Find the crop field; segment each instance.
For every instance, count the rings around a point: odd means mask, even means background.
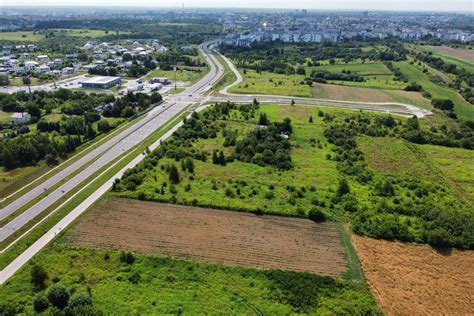
[[[427,246],[396,242],[390,242],[363,237],[353,236],[354,245],[361,262],[365,277],[379,305],[387,315],[470,315],[474,309],[474,269],[474,251],[466,251],[452,250],[438,251]]]
[[[474,106],[470,104],[463,100],[461,96],[454,90],[450,88],[438,85],[430,81],[428,78],[417,66],[413,65],[406,61],[402,61],[394,63],[407,77],[410,82],[414,81],[421,85],[423,88],[431,94],[433,98],[447,98],[451,99],[454,103],[454,109],[457,114],[460,118],[471,120],[474,118]]]
[[[446,62],[451,64],[455,64],[458,68],[463,68],[469,71],[474,72],[474,51],[466,49],[457,49],[449,47],[443,46],[419,46],[417,47],[423,50],[432,52],[434,56],[438,57],[442,59]]]
[[[255,71],[247,69],[246,74],[243,74],[244,80],[239,84],[229,89],[229,92],[233,93],[248,94],[265,94],[282,95],[300,97],[312,97],[311,87],[301,82],[306,77],[302,75],[292,75],[276,74],[268,72],[263,72],[259,74]]]
[[[474,64],[474,51],[469,49],[455,48],[450,47],[446,46],[423,46],[430,50],[435,51],[441,53],[445,55],[449,55],[456,58],[461,59],[468,62],[469,63]]]
[[[333,84],[328,84],[314,83],[312,89],[314,98],[352,101],[361,102],[397,102],[411,104],[425,108],[430,107],[430,101],[417,92],[412,92],[393,90],[376,89],[370,88],[356,87]]]
[[[342,276],[347,270],[347,262],[345,258],[345,250],[335,225],[331,222],[315,223],[307,219],[289,218],[274,216],[258,216],[253,214],[132,200],[113,198],[101,204],[85,216],[67,236],[67,243],[80,246],[121,249],[143,253],[205,261],[233,266],[245,266],[269,269],[276,269],[302,271],[338,277]]]

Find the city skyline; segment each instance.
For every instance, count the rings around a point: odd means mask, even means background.
[[[356,1],[344,0],[326,1],[298,0],[293,1],[291,7],[288,6],[288,2],[283,0],[262,0],[254,1],[226,2],[224,6],[221,1],[213,0],[197,1],[199,0],[188,0],[184,1],[178,0],[169,1],[165,3],[156,3],[150,6],[150,2],[143,0],[137,0],[132,3],[127,0],[108,0],[102,1],[101,5],[97,5],[96,1],[89,0],[64,2],[56,0],[46,0],[39,4],[37,2],[29,0],[3,0],[3,6],[15,7],[26,6],[43,7],[52,6],[69,7],[73,6],[90,7],[108,7],[175,8],[182,8],[183,4],[185,8],[209,8],[268,9],[297,9],[320,10],[363,10],[386,11],[413,11],[462,12],[466,13],[473,12],[473,3],[469,0],[462,0],[450,1],[440,0],[436,1],[428,0],[418,0],[416,1],[404,0],[389,3],[371,0]]]

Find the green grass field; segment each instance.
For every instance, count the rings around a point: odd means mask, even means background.
[[[233,87],[228,91],[232,93],[249,94],[263,94],[282,95],[300,97],[312,97],[311,87],[305,84],[299,83],[306,77],[302,75],[286,75],[267,72],[263,72],[259,74],[255,71],[251,70],[247,70],[245,75],[243,73],[244,79],[240,84]]]
[[[56,283],[64,286],[71,292],[90,292],[95,308],[107,314],[121,315],[150,314],[176,315],[227,314],[253,315],[258,314],[271,315],[308,314],[381,314],[367,288],[361,284],[303,273],[231,267],[136,254],[133,264],[121,263],[119,251],[90,249],[66,246],[57,242],[36,256],[33,262],[25,266],[7,283],[0,287],[0,306],[7,303],[20,313],[31,314],[33,310],[32,299],[38,293],[47,293],[47,289],[37,292],[30,282],[30,273],[33,263],[45,268],[49,277],[46,283],[48,287]]]
[[[370,62],[368,63],[353,63],[343,64],[327,65],[314,67],[306,67],[306,71],[307,75],[310,75],[312,70],[316,70],[334,72],[350,71],[353,73],[364,77],[365,81],[363,82],[344,81],[334,80],[329,82],[343,85],[363,87],[379,89],[395,89],[393,90],[403,89],[406,85],[405,83],[394,80],[394,76],[390,70],[382,63],[378,62]]]
[[[421,85],[427,91],[431,94],[433,98],[447,98],[452,100],[455,105],[454,109],[457,114],[460,118],[465,119],[474,120],[474,106],[464,101],[460,95],[454,90],[450,88],[438,85],[430,81],[424,73],[416,66],[411,64],[407,61],[401,61],[394,63],[405,75],[410,82],[414,81]]]
[[[425,145],[423,146],[419,146],[421,150],[431,161],[437,169],[443,173],[447,181],[458,193],[469,201],[474,204],[474,151],[458,148],[451,148],[429,145]]]
[[[34,35],[32,31],[20,31],[16,32],[0,32],[0,41],[24,42],[37,42],[43,39],[45,37],[41,34],[35,34]]]
[[[84,37],[97,38],[102,37],[106,35],[117,35],[116,31],[110,31],[108,32],[103,30],[83,29],[52,29],[50,30],[55,32],[59,35],[71,36],[76,37]],[[119,31],[119,34],[129,34],[129,32]]]
[[[413,176],[431,182],[436,182],[451,188],[453,192],[457,193],[459,198],[474,202],[474,158],[474,152],[471,150],[430,145],[415,145],[401,139],[389,138],[376,138],[364,136],[358,139],[358,145],[365,155],[366,160],[371,167],[379,172],[387,176],[394,175],[404,175]]]

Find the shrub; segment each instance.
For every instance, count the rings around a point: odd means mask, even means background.
[[[322,222],[326,220],[326,216],[323,211],[318,208],[313,208],[309,211],[308,216],[308,218],[313,221],[316,222]]]
[[[350,188],[346,179],[344,178],[342,178],[339,182],[339,183],[337,191],[337,195],[340,196],[350,193]]]
[[[35,312],[40,313],[44,311],[49,308],[49,303],[48,299],[45,294],[41,293],[34,297],[33,302],[33,307],[35,311]]]
[[[69,301],[70,295],[69,291],[63,286],[61,285],[54,285],[49,289],[48,294],[48,299],[51,304],[56,307],[60,309],[62,309],[67,306]]]
[[[76,293],[76,294],[72,296],[71,301],[69,305],[70,307],[75,308],[80,306],[91,305],[93,304],[91,296],[87,293],[82,292],[80,293]]]
[[[133,264],[135,260],[135,256],[130,252],[126,252],[122,251],[120,255],[120,262],[128,264]]]
[[[45,288],[45,282],[48,278],[48,274],[47,273],[42,266],[35,265],[32,267],[31,274],[31,282],[35,287],[37,289],[41,289]]]

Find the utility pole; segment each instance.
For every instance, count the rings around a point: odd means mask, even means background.
[[[176,92],[177,89],[176,76],[177,66],[174,66],[173,70],[174,72],[174,88]]]

